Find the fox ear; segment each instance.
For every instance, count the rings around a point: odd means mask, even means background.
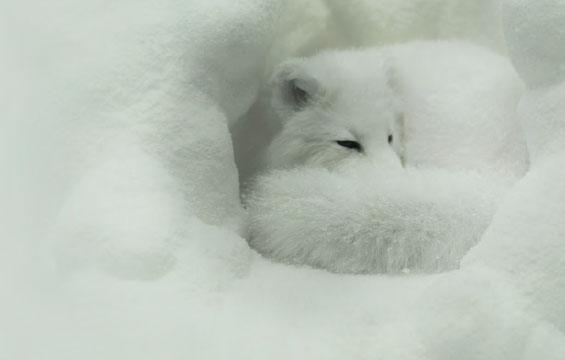
[[[278,108],[285,108],[286,110],[299,111],[305,108],[322,96],[322,90],[319,82],[310,74],[309,74],[302,61],[298,59],[283,63],[276,70],[272,80],[273,92],[273,105]]]

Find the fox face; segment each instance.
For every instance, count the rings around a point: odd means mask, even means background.
[[[267,167],[272,169],[289,168],[301,166],[325,168],[331,170],[351,162],[376,162],[383,164],[403,165],[404,161],[403,138],[404,119],[394,96],[394,77],[392,71],[378,52],[373,51],[326,52],[308,59],[294,59],[281,64],[276,70],[271,82],[271,94],[270,103],[274,116],[280,121],[280,130],[268,148],[266,157]]]

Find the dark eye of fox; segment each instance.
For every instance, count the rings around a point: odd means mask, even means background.
[[[355,141],[352,141],[344,140],[342,141],[336,141],[337,144],[343,147],[361,152],[362,150],[361,144]]]
[[[388,143],[391,144],[392,144],[393,140],[393,136],[391,133],[388,137]]]

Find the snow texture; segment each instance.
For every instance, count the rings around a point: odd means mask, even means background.
[[[501,25],[501,0],[479,0],[475,1],[457,0],[354,0],[345,2],[338,0],[290,0],[283,16],[282,31],[285,36],[278,39],[278,53],[287,54],[311,55],[323,48],[339,47],[344,48],[396,43],[419,39],[461,39],[485,46],[498,52],[505,52],[506,47]]]
[[[526,131],[528,143],[533,161],[532,169],[507,198],[479,246],[468,255],[467,264],[482,263],[509,275],[512,282],[529,297],[529,305],[540,317],[550,321],[561,331],[565,331],[565,285],[563,255],[565,251],[565,189],[563,185],[565,152],[565,76],[562,72],[565,60],[559,49],[554,50],[553,41],[563,42],[565,38],[561,24],[565,19],[565,4],[561,1],[543,1],[527,4],[516,0],[507,2],[508,16],[514,19],[508,22],[507,31],[513,54],[513,59],[522,75],[532,87],[524,96],[519,107],[521,121]],[[530,36],[516,36],[530,31]],[[533,41],[532,38],[545,39],[544,41]],[[539,63],[534,60],[541,57]]]
[[[565,35],[565,29],[563,25],[563,1],[551,0],[541,0],[533,2],[524,0],[522,1],[505,1],[505,27],[509,51],[517,68],[526,82],[533,87],[561,83],[565,74],[565,69],[563,65],[565,61],[565,50],[559,45]]]
[[[500,37],[492,1],[407,1],[352,2],[350,12],[337,12],[341,4],[328,1],[299,2],[244,0],[111,2],[106,0],[41,2],[27,1],[0,4],[2,122],[0,126],[3,165],[0,240],[0,358],[13,359],[350,359],[565,359],[565,293],[563,255],[565,193],[562,184],[565,153],[561,80],[546,85],[545,68],[560,80],[563,61],[526,44],[530,37],[509,35],[513,31],[529,31],[540,39],[563,31],[560,27],[547,28],[556,15],[565,22],[563,1],[508,1],[508,17],[516,17],[507,33],[513,62],[531,88],[518,107],[532,159],[531,170],[509,192],[478,245],[464,257],[460,269],[435,275],[385,276],[338,275],[323,271],[271,263],[250,250],[241,234],[244,213],[239,203],[237,170],[228,129],[235,127],[257,98],[261,81],[281,59],[330,46],[343,46],[357,34],[369,45],[418,37],[424,28],[430,37],[460,37],[480,43]],[[379,24],[401,18],[422,20],[401,30]],[[333,38],[338,14],[350,33],[343,39]],[[533,25],[530,14],[545,18]],[[379,28],[379,36],[365,37]]]

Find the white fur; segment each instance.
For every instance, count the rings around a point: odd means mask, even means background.
[[[443,170],[420,170],[382,171],[367,166],[347,174],[314,169],[300,169],[273,172],[259,178],[248,201],[250,215],[249,244],[260,253],[283,263],[314,266],[341,273],[370,273],[381,272],[394,273],[404,270],[433,272],[457,268],[459,261],[469,248],[477,242],[488,225],[497,203],[502,188],[490,180],[471,173],[454,173]]]

